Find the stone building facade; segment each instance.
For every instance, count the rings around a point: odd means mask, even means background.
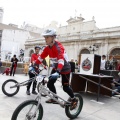
[[[71,18],[68,20],[67,21],[68,25],[64,26],[57,27],[57,34],[58,34],[57,38],[64,46],[68,55],[69,59],[73,58],[80,61],[80,58],[81,54],[85,53],[90,54],[106,55],[108,60],[113,54],[115,58],[120,59],[120,26],[107,28],[100,29],[97,27],[96,26],[96,22],[93,17],[91,21],[85,21],[84,23],[84,18],[80,16],[79,17]],[[41,36],[40,38],[34,39],[30,39],[25,42],[25,56],[30,56],[31,54],[34,50],[34,46],[37,45],[44,46],[45,44],[44,38]],[[49,28],[48,26],[47,28]]]
[[[2,24],[3,18],[4,11],[2,7],[0,7],[0,24],[1,22]]]
[[[29,39],[35,39],[40,37],[40,34],[29,31],[22,29],[18,28],[18,26],[13,24],[5,25],[7,24],[0,23],[0,57],[3,61],[6,60],[10,60],[14,53],[15,54],[16,54],[19,59],[20,53],[21,48],[23,50],[25,50],[25,46],[24,45],[26,40]]]

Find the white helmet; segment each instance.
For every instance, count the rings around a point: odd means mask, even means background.
[[[56,30],[54,29],[49,29],[45,30],[42,34],[42,36],[56,36]]]

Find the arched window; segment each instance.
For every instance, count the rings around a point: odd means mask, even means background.
[[[120,60],[120,48],[116,48],[112,50],[109,55],[109,59],[110,59],[114,56],[115,59]]]
[[[113,49],[110,53],[110,55],[114,55],[115,56],[120,55],[120,48],[117,48]]]
[[[82,49],[80,52],[78,60],[79,65],[80,64],[81,58],[81,54],[90,54],[90,51],[87,49]]]
[[[87,49],[82,49],[80,53],[80,55],[83,54],[90,54],[90,51]]]

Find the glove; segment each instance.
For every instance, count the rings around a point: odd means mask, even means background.
[[[56,79],[60,76],[58,72],[56,72],[52,74],[49,76],[49,79]]]
[[[29,67],[29,72],[34,72],[36,70],[32,67],[33,66]]]

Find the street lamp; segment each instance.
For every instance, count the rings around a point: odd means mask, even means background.
[[[93,52],[94,55],[94,52],[100,47],[97,45],[93,44],[93,45],[89,47],[89,50]]]

